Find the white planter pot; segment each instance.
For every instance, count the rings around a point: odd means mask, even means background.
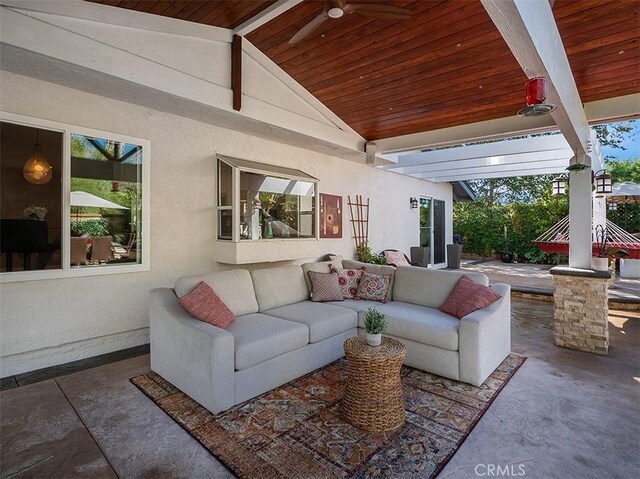
[[[609,267],[609,262],[608,258],[606,258],[592,257],[592,268],[597,271],[608,271]]]
[[[371,334],[367,333],[366,335],[366,339],[367,343],[371,346],[378,346],[381,344],[382,336],[381,334]]]

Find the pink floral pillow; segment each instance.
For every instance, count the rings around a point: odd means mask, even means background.
[[[356,299],[360,282],[365,269],[364,267],[360,269],[348,269],[336,268],[330,264],[329,267],[332,273],[337,273],[338,279],[338,283],[344,299]]]
[[[315,302],[340,301],[343,301],[343,295],[338,280],[338,276],[336,272],[328,273],[324,273],[309,271],[308,273],[312,286],[311,300]]]
[[[385,251],[384,253],[385,259],[387,264],[397,267],[402,266],[410,266],[410,263],[406,260],[405,256],[402,252],[396,251]]]
[[[194,318],[226,330],[234,320],[234,315],[208,284],[204,282],[200,282],[192,291],[180,297],[179,302],[183,308],[189,312]]]
[[[439,310],[456,317],[460,319],[475,311],[486,307],[499,300],[502,297],[488,287],[473,281],[466,276],[462,276],[458,281],[449,295],[440,307]]]
[[[391,283],[391,275],[378,275],[365,272],[360,282],[356,299],[375,301],[386,303]]]

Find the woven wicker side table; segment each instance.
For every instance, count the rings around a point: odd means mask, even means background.
[[[374,431],[384,431],[394,429],[402,425],[405,419],[405,413],[400,376],[400,372],[406,353],[406,347],[398,341],[390,338],[383,337],[381,345],[376,347],[369,346],[363,337],[354,337],[346,340],[344,344],[344,349],[347,360],[348,379],[344,397],[342,403],[342,410],[346,420],[355,426],[365,430]]]

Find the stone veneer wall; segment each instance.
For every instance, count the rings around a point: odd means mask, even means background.
[[[556,345],[573,349],[604,355],[608,354],[609,339],[608,324],[608,300],[607,296],[608,282],[608,273],[598,275],[593,272],[587,276],[583,275],[571,275],[565,272],[561,274],[552,271],[555,286],[554,297],[554,340]]]

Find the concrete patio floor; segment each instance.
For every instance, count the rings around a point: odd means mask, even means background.
[[[439,477],[443,479],[487,477],[487,466],[514,466],[512,478],[519,473],[518,465],[523,465],[526,478],[640,478],[640,313],[633,311],[610,311],[611,348],[609,356],[603,357],[556,347],[552,342],[552,304],[541,301],[513,299],[512,350],[529,358],[503,390]],[[1,392],[0,476],[4,478],[112,478],[220,478],[233,477],[221,464],[129,382],[129,378],[149,370],[149,356],[145,355]]]
[[[544,291],[553,293],[553,279],[549,271],[553,265],[547,265],[520,263],[504,263],[492,259],[491,261],[463,261],[461,269],[480,272],[488,276],[491,282],[509,284],[516,289],[528,289]],[[617,275],[615,288],[609,289],[609,298],[616,300],[640,301],[640,279],[621,278]]]

